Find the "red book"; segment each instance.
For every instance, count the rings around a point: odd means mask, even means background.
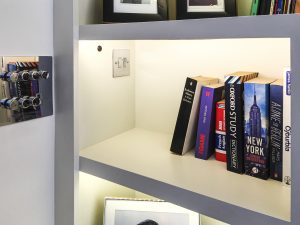
[[[215,156],[216,160],[224,162],[226,162],[226,148],[225,150],[226,143],[225,139],[226,139],[225,119],[225,118],[225,100],[223,100],[216,103],[216,129],[215,133],[216,138],[215,145]]]

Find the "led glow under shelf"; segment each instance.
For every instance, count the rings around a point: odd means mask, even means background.
[[[290,221],[291,199],[291,189],[285,187],[279,182],[271,180],[266,181],[244,175],[235,174],[227,171],[224,163],[216,161],[213,159],[206,161],[194,158],[192,151],[185,156],[180,156],[170,153],[169,149],[172,136],[168,134],[153,132],[136,128],[126,132],[95,145],[82,150],[80,154],[80,164],[82,172],[90,172],[96,175],[99,173],[103,177],[129,187],[135,187],[135,178],[141,178],[149,180],[149,184],[162,183],[169,185],[172,190],[178,188],[182,189],[181,195],[189,194],[207,197],[212,200],[213,205],[221,201],[236,206],[282,220]],[[123,179],[121,175],[124,171],[130,173],[130,179]],[[106,177],[105,172],[113,171],[115,177],[110,175]],[[190,203],[188,201],[183,205],[188,207]],[[155,189],[153,192],[147,194],[155,194]],[[147,193],[147,190],[140,190]],[[97,169],[106,171],[97,171]]]

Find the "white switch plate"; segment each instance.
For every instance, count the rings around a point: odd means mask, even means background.
[[[114,78],[117,77],[129,76],[130,74],[130,50],[128,49],[114,49],[113,52],[113,76]]]

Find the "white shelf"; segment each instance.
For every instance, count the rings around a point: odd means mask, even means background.
[[[80,154],[81,158],[81,170],[93,174],[92,170],[97,169],[97,163],[102,168],[114,171],[116,177],[118,172],[127,171],[132,174],[130,176],[136,180],[140,177],[151,180],[150,185],[161,182],[183,190],[180,195],[193,194],[210,198],[214,204],[219,204],[220,201],[249,210],[282,220],[290,221],[291,199],[291,193],[290,189],[282,186],[281,183],[271,180],[265,181],[248,176],[227,172],[225,163],[219,162],[212,159],[207,161],[196,159],[191,152],[184,156],[180,156],[170,153],[169,149],[172,136],[168,134],[152,132],[145,130],[136,128],[95,145],[82,150]],[[120,184],[131,187],[136,181],[129,178],[121,181],[123,179],[116,179]],[[182,204],[190,208],[194,208],[188,202]],[[114,177],[110,175],[108,179],[114,181]],[[95,171],[94,175],[99,174]],[[104,173],[103,177],[107,178]]]

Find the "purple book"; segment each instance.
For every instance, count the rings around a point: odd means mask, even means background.
[[[206,160],[214,153],[215,143],[215,125],[216,103],[224,98],[224,84],[215,84],[211,85],[203,86],[200,97],[200,105],[198,125],[197,134],[195,154],[195,157]]]

